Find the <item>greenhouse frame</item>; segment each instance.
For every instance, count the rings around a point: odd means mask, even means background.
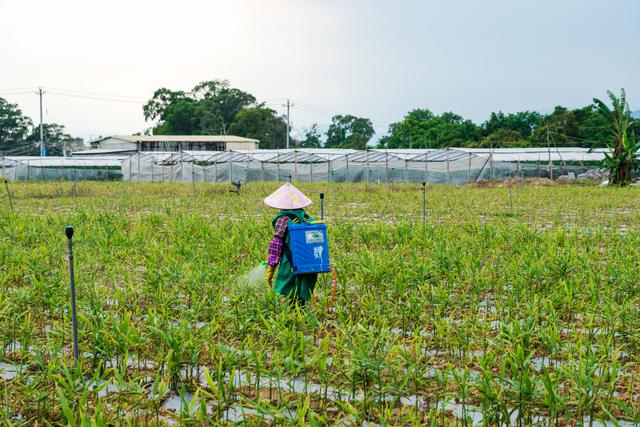
[[[482,180],[521,177],[555,178],[570,173],[578,174],[597,167],[604,158],[606,149],[556,148],[472,149],[474,148],[371,150],[327,149],[310,149],[231,151],[144,152],[120,156],[26,157],[4,157],[0,160],[2,176],[12,180],[122,180],[136,182],[241,182],[261,181],[334,182],[465,184]]]

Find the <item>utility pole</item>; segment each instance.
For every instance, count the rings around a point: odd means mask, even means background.
[[[546,137],[548,149],[548,161],[549,175],[551,180],[553,180],[553,172],[552,167],[553,167],[550,154],[550,135],[549,126],[547,123],[546,130]]]
[[[39,95],[40,117],[40,156],[42,157],[45,152],[44,142],[43,129],[43,104],[42,97],[44,93],[42,87],[39,87],[37,94]]]
[[[295,105],[291,104],[289,99],[287,99],[286,104],[282,104],[287,108],[287,125],[286,144],[286,148],[289,149],[290,143],[290,107]]]

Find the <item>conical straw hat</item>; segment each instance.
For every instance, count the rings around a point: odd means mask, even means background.
[[[287,182],[264,200],[265,204],[273,208],[289,210],[292,209],[301,209],[311,204],[312,200],[307,197],[303,193],[290,183]]]

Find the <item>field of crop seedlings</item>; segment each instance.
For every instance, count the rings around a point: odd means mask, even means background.
[[[338,287],[331,309],[331,277],[322,277],[307,309],[292,308],[251,272],[266,257],[274,212],[261,201],[279,184],[244,184],[239,194],[229,193],[230,184],[10,183],[13,210],[3,187],[0,200],[0,425],[211,425],[241,423],[252,425],[578,425],[640,425],[640,191],[634,188],[614,189],[591,186],[428,186],[424,214],[422,185],[302,184],[298,186],[315,201],[307,212],[319,217],[319,192],[324,192],[332,262],[338,273]],[[63,229],[70,223],[76,228],[74,238],[80,361],[74,369],[67,242]]]

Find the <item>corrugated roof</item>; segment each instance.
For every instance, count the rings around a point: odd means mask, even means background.
[[[247,138],[231,135],[117,135],[111,137],[130,142],[222,142],[231,143],[235,142],[242,143],[256,143],[260,142],[256,139]]]
[[[87,149],[89,150],[75,151],[70,154],[75,157],[78,156],[103,155],[135,152],[135,150],[127,149]]]

